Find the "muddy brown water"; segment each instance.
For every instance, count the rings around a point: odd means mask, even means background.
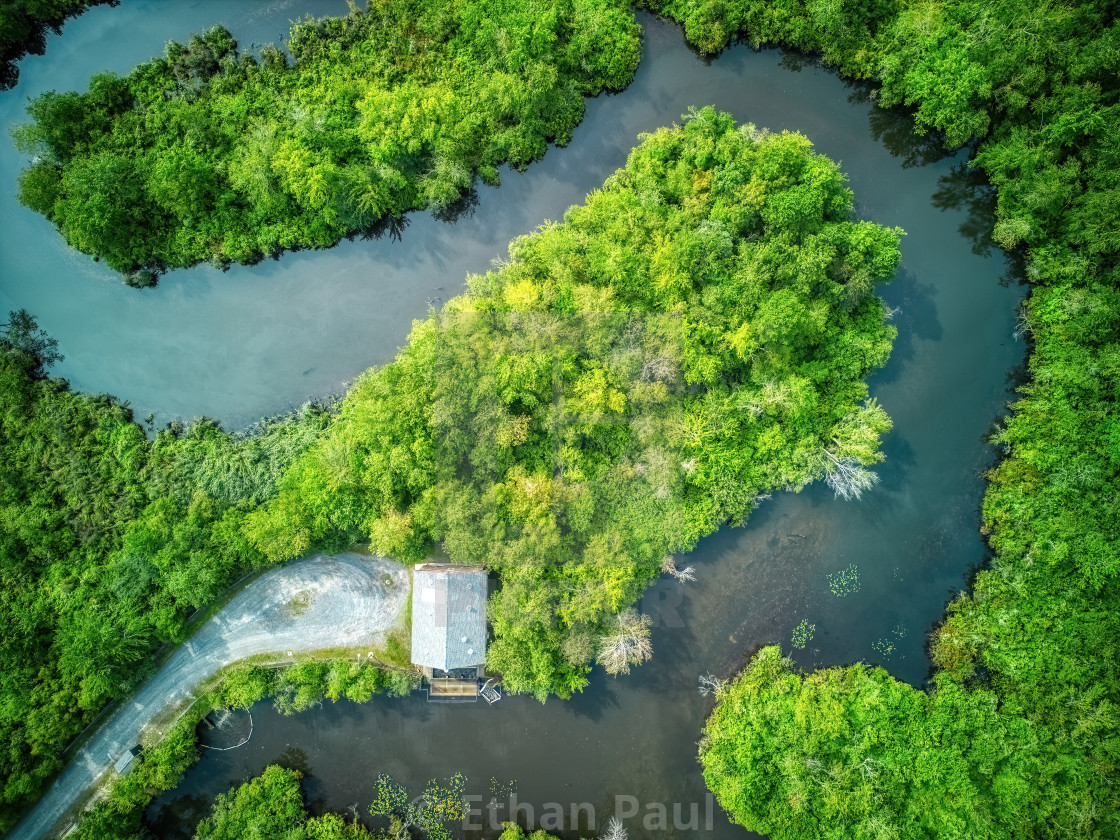
[[[428,779],[464,772],[482,824],[508,818],[509,792],[532,808],[535,825],[561,806],[565,836],[591,835],[586,807],[573,825],[571,807],[589,803],[600,827],[617,806],[639,810],[625,821],[632,837],[747,837],[709,804],[696,759],[700,730],[711,703],[697,693],[698,674],[733,674],[759,645],[778,641],[806,668],[866,660],[917,686],[928,677],[927,634],[986,554],[978,531],[983,472],[997,457],[984,438],[1005,405],[1025,347],[1013,338],[1014,308],[1023,290],[1000,281],[1007,268],[1001,254],[983,252],[991,204],[962,169],[965,156],[940,157],[913,140],[906,115],[876,110],[864,89],[787,53],[735,47],[708,64],[689,51],[678,28],[643,14],[644,56],[636,80],[625,92],[592,100],[572,142],[521,173],[504,170],[501,188],[481,187],[474,213],[451,224],[414,213],[400,240],[359,241],[222,272],[206,267],[171,273],[152,292],[131,291],[103,266],[69,250],[47,222],[14,203],[14,181],[22,162],[9,146],[0,166],[0,307],[27,307],[58,340],[67,358],[58,371],[80,389],[114,393],[159,422],[208,414],[234,427],[340,389],[365,367],[390,360],[415,318],[459,291],[466,273],[484,270],[512,238],[561,213],[623,163],[638,134],[678,120],[690,105],[713,104],[770,130],[799,129],[849,173],[859,216],[906,229],[900,275],[883,292],[900,332],[890,363],[871,379],[871,392],[894,418],[877,487],[856,504],[835,500],[823,486],[766,501],[744,529],[726,529],[705,540],[686,561],[697,568],[696,583],[656,585],[641,606],[656,618],[654,661],[617,681],[597,672],[585,692],[568,702],[506,697],[493,707],[428,704],[421,696],[357,705],[342,701],[287,718],[260,703],[251,742],[237,750],[207,753],[178,786],[148,808],[149,827],[163,838],[188,837],[216,794],[276,761],[305,771],[310,808],[367,815],[377,774],[387,772],[418,794]],[[0,123],[19,122],[22,98],[43,90],[80,88],[102,67],[123,71],[160,50],[163,42],[222,21],[244,45],[278,39],[292,19],[309,10],[321,15],[346,9],[336,2],[126,2],[116,9],[98,8],[67,24],[43,57],[25,59],[18,88],[0,95]],[[793,629],[804,619],[817,626],[805,649],[791,648]],[[854,567],[857,591],[834,595],[835,574]]]

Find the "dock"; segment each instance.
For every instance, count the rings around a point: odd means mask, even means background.
[[[473,679],[461,679],[449,677],[433,677],[427,681],[427,691],[429,701],[441,702],[476,702],[479,694],[478,681]]]

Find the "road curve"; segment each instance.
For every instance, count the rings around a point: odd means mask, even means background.
[[[9,840],[35,840],[47,836],[74,802],[99,781],[123,751],[139,743],[142,730],[165,711],[190,699],[195,688],[227,665],[255,655],[305,652],[338,647],[355,648],[377,641],[398,619],[408,599],[410,580],[407,569],[389,559],[353,554],[306,558],[269,571],[252,582],[175,651],[155,676],[124,701],[77,753],[45,795],[7,836]]]

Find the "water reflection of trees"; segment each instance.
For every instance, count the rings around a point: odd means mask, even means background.
[[[895,158],[902,158],[902,168],[910,168],[932,164],[956,152],[945,147],[943,135],[939,132],[915,133],[914,122],[910,109],[903,107],[882,108],[878,106],[880,83],[863,80],[844,79],[845,87],[849,90],[848,101],[855,105],[872,103],[876,106],[869,111],[869,123],[873,139],[882,144]],[[783,66],[790,66],[783,62]]]
[[[963,160],[954,164],[949,173],[938,178],[938,188],[932,196],[932,204],[940,210],[962,210],[968,215],[958,228],[959,233],[970,242],[972,252],[980,256],[990,256],[994,247],[992,233],[996,220],[996,195],[983,171]],[[900,107],[888,108],[875,107],[870,110],[868,117],[872,137],[897,158],[901,158],[903,169],[933,164],[958,153],[945,145],[944,135],[938,132],[915,133],[913,119],[909,109]],[[877,103],[879,84],[847,79],[846,85],[850,91],[848,101],[854,104]],[[1010,264],[1003,281],[1021,278],[1022,272],[1016,268],[1021,261],[1013,254],[1009,254]],[[795,62],[783,60],[783,65],[790,69],[801,69],[790,66]],[[975,149],[970,147],[968,154],[970,159]]]
[[[991,234],[996,220],[996,193],[989,184],[983,171],[969,166],[967,162],[963,161],[953,165],[950,173],[939,178],[938,187],[932,198],[933,205],[942,211],[951,210],[965,211],[967,218],[958,228],[962,236],[970,242],[972,252],[981,256],[989,256],[994,246]]]
[[[404,232],[410,224],[409,216],[404,215],[397,217],[387,215],[356,231],[347,237],[351,241],[355,238],[365,241],[383,238],[387,233],[392,241],[401,241]]]
[[[474,214],[479,204],[479,196],[476,188],[472,186],[462,192],[459,198],[447,205],[433,209],[432,216],[439,221],[447,223],[454,223],[458,221],[471,218]]]

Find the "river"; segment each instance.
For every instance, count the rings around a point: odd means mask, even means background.
[[[222,272],[207,267],[171,273],[152,291],[129,290],[105,267],[69,250],[47,222],[14,204],[14,180],[22,161],[8,151],[0,165],[0,306],[29,308],[58,340],[68,359],[57,369],[79,389],[114,393],[159,422],[207,414],[232,427],[342,389],[363,368],[389,360],[408,333],[411,320],[459,291],[466,273],[484,270],[510,239],[561,213],[623,163],[638,134],[679,119],[689,106],[711,104],[772,130],[799,129],[849,174],[860,217],[906,229],[900,274],[883,292],[900,332],[892,358],[870,387],[896,424],[885,441],[880,483],[858,503],[844,503],[821,486],[767,501],[743,529],[726,529],[703,541],[688,561],[698,569],[696,583],[657,585],[642,604],[656,620],[653,661],[620,680],[596,673],[585,693],[568,702],[506,697],[493,707],[430,705],[420,696],[358,705],[341,702],[285,719],[261,703],[251,741],[236,751],[207,753],[177,789],[159,798],[148,811],[151,827],[165,838],[187,837],[215,794],[276,760],[304,770],[312,810],[367,810],[377,773],[388,773],[418,793],[429,778],[464,772],[470,794],[505,799],[510,783],[541,819],[544,803],[592,803],[601,826],[619,796],[634,798],[641,810],[626,822],[632,838],[654,835],[641,827],[646,804],[663,803],[672,827],[674,802],[687,822],[694,803],[705,837],[745,837],[716,809],[706,829],[706,793],[696,760],[696,743],[710,703],[695,690],[699,673],[732,674],[761,643],[780,642],[804,668],[866,660],[917,686],[928,677],[927,633],[987,554],[978,532],[983,473],[997,457],[984,438],[1004,408],[1026,348],[1013,338],[1014,308],[1023,290],[1006,282],[1003,256],[978,252],[990,223],[984,195],[961,172],[964,154],[941,159],[913,143],[908,117],[875,109],[864,89],[783,52],[735,47],[708,64],[687,50],[679,29],[643,14],[644,56],[637,78],[624,93],[593,100],[571,143],[520,173],[503,170],[501,188],[481,187],[474,213],[451,224],[414,213],[400,240],[359,241]],[[18,121],[23,97],[48,88],[83,88],[91,73],[106,67],[123,71],[159,50],[163,41],[222,21],[242,44],[275,40],[299,12],[334,13],[342,2],[125,2],[118,9],[95,8],[50,40],[47,55],[22,62],[20,86],[0,96],[0,123]],[[839,597],[830,591],[829,576],[854,565],[859,590]],[[792,630],[804,618],[816,625],[815,635],[803,650],[791,649]]]

